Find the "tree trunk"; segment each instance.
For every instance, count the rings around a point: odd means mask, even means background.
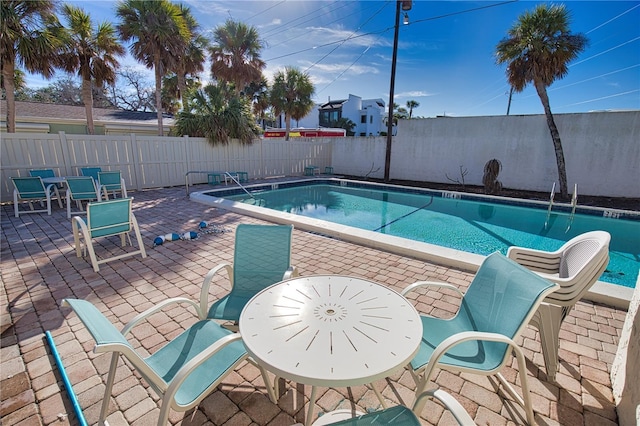
[[[93,117],[93,103],[92,84],[91,79],[87,80],[83,78],[82,83],[82,96],[85,107],[86,116],[87,122],[88,134],[93,135],[95,134],[94,122]]]
[[[8,133],[15,133],[16,122],[15,99],[15,84],[14,79],[15,63],[9,60],[5,60],[2,68],[3,76],[3,81],[5,92],[7,109],[6,114],[6,124]]]
[[[163,123],[162,104],[161,95],[162,81],[162,77],[163,73],[161,60],[159,56],[160,55],[156,55],[156,60],[154,65],[155,73],[155,92],[156,108],[158,124],[158,135],[163,137]]]
[[[183,70],[179,70],[176,74],[177,80],[177,86],[179,94],[179,98],[181,106],[181,110],[184,110],[184,98],[186,90],[186,76]]]
[[[289,141],[290,137],[291,121],[291,117],[289,114],[285,114],[285,125],[286,129],[285,138],[286,141]]]
[[[545,85],[541,82],[536,81],[534,84],[539,97],[543,106],[554,147],[557,165],[560,188],[560,196],[565,201],[569,199],[567,181],[565,160],[560,136],[551,111],[548,97]]]

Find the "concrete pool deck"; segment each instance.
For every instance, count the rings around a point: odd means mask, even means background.
[[[88,260],[75,257],[71,224],[64,209],[55,208],[51,216],[36,214],[13,217],[11,205],[2,206],[1,286],[2,334],[0,358],[1,388],[0,416],[4,425],[77,425],[72,407],[44,337],[45,330],[51,332],[88,424],[96,423],[110,356],[92,354],[93,340],[69,309],[59,308],[64,297],[84,298],[94,303],[120,327],[139,312],[169,297],[186,296],[196,300],[206,271],[224,261],[232,262],[235,225],[242,223],[266,223],[258,219],[195,202],[186,197],[184,187],[133,192],[134,210],[147,246],[148,258],[134,257],[101,265],[100,272],[95,274]],[[546,380],[538,333],[530,326],[519,341],[526,355],[536,421],[541,425],[617,425],[617,416],[611,388],[610,373],[627,310],[622,309],[581,300],[561,328],[560,367],[556,384]],[[466,271],[325,236],[295,228],[293,239],[293,264],[304,274],[347,274],[369,278],[399,290],[418,280],[437,279],[465,288],[473,276]],[[290,425],[304,420],[304,404],[310,394],[310,387],[290,383],[276,405],[269,400],[256,367],[244,363],[193,412],[170,414],[171,425]],[[478,376],[440,371],[435,382],[459,400],[478,424],[507,425],[522,423],[522,410],[496,390],[496,381]],[[134,375],[126,363],[120,362],[108,419],[111,426],[156,424],[159,397]],[[180,307],[135,335],[136,345],[150,352],[193,322],[193,315]],[[353,406],[365,411],[380,408],[373,391],[360,387],[319,390],[316,413]],[[376,385],[390,404],[412,403],[414,384],[408,372],[400,371]],[[450,294],[431,292],[415,299],[418,310],[435,315],[451,315],[458,306]],[[196,230],[201,220],[228,228],[230,232],[203,235],[197,240],[168,242],[151,249],[155,236]],[[436,402],[429,402],[421,414],[423,425],[452,425],[452,417]],[[221,274],[212,284],[211,299],[228,290],[228,281]],[[117,237],[99,241],[98,251],[119,250]],[[508,381],[518,383],[517,370],[511,366],[503,372]],[[196,185],[193,190],[204,190],[207,185]]]

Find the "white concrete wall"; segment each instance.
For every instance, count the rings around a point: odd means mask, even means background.
[[[471,185],[482,185],[483,170],[486,162],[494,158],[499,159],[503,167],[498,179],[507,188],[548,192],[558,177],[554,148],[544,114],[522,116],[454,117],[400,120],[397,136],[393,140],[390,173],[392,179],[447,183],[453,180],[462,181],[461,169],[466,172],[465,183]],[[569,191],[578,183],[578,194],[623,197],[640,197],[640,111],[633,111],[554,115],[564,149]],[[335,143],[332,162],[336,173],[364,176],[371,170],[379,171],[368,175],[377,178],[384,177],[386,137],[339,140]]]
[[[629,426],[640,425],[640,386],[637,368],[640,362],[640,278],[636,285],[633,298],[630,303],[620,339],[615,359],[612,366],[611,377],[613,395],[616,403],[619,423],[620,426]]]

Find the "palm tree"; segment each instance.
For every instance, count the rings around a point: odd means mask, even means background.
[[[313,108],[314,104],[311,98],[315,91],[314,87],[308,74],[302,72],[298,69],[294,67],[285,67],[285,71],[278,71],[274,76],[274,82],[271,89],[270,98],[270,102],[273,107],[276,116],[285,113],[286,133],[285,140],[289,141],[289,135],[291,127],[291,119],[300,120],[310,112]]]
[[[214,44],[210,49],[212,63],[211,70],[213,77],[217,79],[234,83],[237,96],[248,85],[252,82],[258,82],[262,77],[262,71],[266,65],[260,58],[260,51],[265,45],[260,39],[256,28],[245,24],[231,20],[227,20],[224,25],[216,28],[214,32]]]
[[[115,56],[124,54],[125,50],[119,42],[114,28],[111,23],[105,22],[99,24],[94,31],[90,16],[79,7],[66,4],[63,7],[62,13],[68,23],[65,52],[61,56],[63,69],[70,73],[76,72],[82,78],[82,97],[86,112],[88,133],[95,134],[93,118],[93,93],[92,86],[95,82],[96,87],[102,87],[104,83],[114,84],[116,79],[116,69],[120,66]]]
[[[420,106],[420,103],[414,100],[408,100],[406,103],[406,105],[409,110],[409,117],[407,118],[411,119],[412,117],[412,113],[414,108],[416,108]]]
[[[174,130],[179,135],[187,135],[199,137],[206,137],[212,145],[228,143],[230,138],[237,138],[243,143],[250,144],[259,132],[259,128],[256,123],[248,100],[229,95],[229,91],[224,82],[219,85],[209,85],[195,93],[193,98],[187,100],[182,111],[178,113]]]
[[[118,4],[116,14],[122,20],[117,26],[120,36],[124,42],[132,41],[130,51],[137,60],[143,63],[150,69],[154,68],[155,82],[156,108],[158,124],[158,135],[163,136],[161,89],[162,85],[162,78],[168,70],[174,69],[177,61],[176,55],[183,50],[190,36],[189,29],[180,7],[167,0],[156,0],[152,1],[140,0],[126,0]]]
[[[177,79],[177,89],[180,101],[184,105],[184,99],[188,88],[187,80],[189,76],[195,76],[204,70],[205,53],[209,45],[208,39],[199,33],[199,26],[188,7],[183,4],[179,4],[181,12],[190,34],[183,49],[179,51],[175,67],[175,71]]]
[[[6,120],[8,133],[15,133],[15,77],[16,65],[23,67],[29,72],[42,74],[47,79],[54,75],[55,68],[58,63],[57,56],[62,45],[62,37],[63,31],[55,14],[55,3],[50,0],[1,0],[0,5],[0,66],[2,74],[2,87],[4,91],[7,103]]]
[[[508,29],[508,36],[500,41],[496,48],[497,64],[507,64],[506,74],[508,81],[515,92],[522,92],[528,83],[533,83],[544,109],[555,151],[560,185],[560,194],[563,199],[568,199],[568,192],[565,161],[560,136],[552,114],[546,88],[556,80],[564,77],[568,71],[568,64],[586,47],[588,40],[581,34],[571,34],[569,27],[569,15],[564,5],[554,5],[540,4],[531,12],[526,12],[522,14],[512,28]]]

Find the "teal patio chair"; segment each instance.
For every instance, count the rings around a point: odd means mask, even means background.
[[[140,254],[142,258],[146,258],[146,252],[137,221],[132,211],[132,198],[110,200],[98,202],[91,202],[87,204],[87,220],[75,215],[72,220],[72,226],[77,257],[82,257],[88,250],[94,271],[99,272],[99,264]],[[120,235],[121,245],[125,247],[125,236],[128,237],[131,230],[135,233],[138,245],[138,249],[110,257],[97,258],[93,244],[94,238]]]
[[[38,213],[47,212],[48,215],[51,215],[51,203],[54,183],[45,187],[41,177],[11,177],[14,187],[13,195],[14,207],[14,212],[16,219],[20,214],[33,213]],[[29,210],[19,210],[19,204],[26,201],[29,205]],[[33,205],[34,202],[39,202],[42,208],[45,202],[47,207],[36,210]]]
[[[408,367],[416,383],[416,395],[422,393],[437,368],[483,375],[496,375],[508,393],[524,408],[528,424],[535,425],[533,410],[530,398],[525,359],[522,350],[515,342],[527,326],[543,299],[559,287],[499,253],[495,252],[485,258],[464,295],[452,284],[421,281],[408,286],[401,294],[405,295],[421,287],[440,288],[454,290],[462,296],[459,310],[453,318],[443,319],[421,315],[423,326],[423,338],[418,352]],[[522,397],[499,372],[511,358],[512,351],[517,361],[522,391]]]
[[[375,425],[414,426],[422,426],[418,414],[407,407],[402,405],[398,405],[378,411],[371,412],[366,414],[358,413],[352,417],[352,410],[344,409],[327,413],[317,419],[311,426],[323,426],[327,425],[336,426],[360,426]],[[428,391],[423,392],[415,402],[419,404],[424,399],[430,397],[438,400],[445,408],[449,410],[459,426],[475,426],[475,422],[458,401],[451,395],[440,389],[433,389]]]
[[[580,300],[600,277],[605,270],[609,262],[609,247],[611,236],[607,231],[591,231],[577,236],[568,241],[557,250],[552,252],[543,251],[524,247],[513,246],[508,249],[506,256],[549,280],[558,284],[560,288],[546,297],[532,318],[531,323],[539,330],[546,371],[548,380],[554,381],[558,368],[559,333],[562,323],[575,304]]]
[[[72,214],[84,214],[85,212],[82,203],[83,202],[101,201],[101,196],[95,182],[92,177],[81,177],[69,177],[66,179],[67,189],[66,194],[67,218],[71,218]],[[81,211],[75,212],[71,211],[72,200],[76,202],[77,208]]]
[[[31,177],[40,177],[43,179],[50,178],[54,178],[56,177],[55,173],[53,169],[33,169],[29,171]],[[60,195],[59,190],[63,188],[63,184],[55,184],[51,187],[54,192],[60,208],[63,208],[62,203],[62,198]]]
[[[152,354],[144,357],[127,338],[132,329],[139,324],[150,325],[147,319],[164,308],[171,301],[189,303],[197,310],[197,304],[186,299],[176,298],[159,304],[137,315],[120,332],[91,302],[75,299],[65,299],[61,305],[71,307],[96,342],[94,353],[112,352],[112,356],[99,418],[97,425],[104,425],[108,413],[111,395],[118,370],[118,361],[121,354],[160,398],[160,411],[157,426],[167,426],[170,409],[181,412],[187,411],[196,406],[222,382],[223,379],[248,357],[240,335],[224,328],[214,321],[202,320],[196,322]]]
[[[259,291],[273,284],[298,275],[297,269],[291,265],[291,245],[293,225],[265,225],[241,224],[236,227],[233,265],[226,263],[220,264],[209,271],[205,277],[200,297],[200,310],[207,318],[233,322],[232,329],[236,329],[240,314],[246,303]],[[222,269],[226,269],[231,288],[231,292],[209,306],[209,290],[212,279]]]
[[[116,193],[119,192],[121,193],[121,198],[127,198],[127,193],[125,183],[120,171],[102,171],[98,173],[98,179],[99,189],[104,192],[105,199],[109,199],[109,192],[113,193],[114,198],[116,197]]]

